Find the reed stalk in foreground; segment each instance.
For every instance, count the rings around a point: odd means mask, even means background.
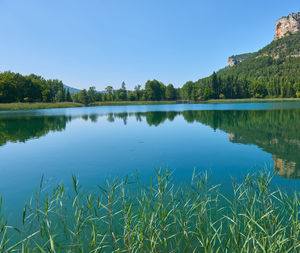
[[[68,192],[62,184],[58,185],[52,192],[42,193],[43,179],[40,185],[40,189],[36,191],[34,199],[24,206],[21,228],[12,228],[1,213],[2,198],[0,202],[0,252],[299,252],[300,245],[299,194],[295,192],[292,196],[288,195],[280,190],[271,190],[270,184],[272,176],[266,173],[261,173],[257,175],[248,174],[241,184],[234,183],[231,196],[224,196],[219,192],[220,186],[214,186],[209,183],[209,176],[205,173],[193,176],[190,184],[177,187],[173,184],[168,171],[160,170],[147,186],[143,185],[138,179],[128,178],[121,180],[108,181],[106,187],[98,186],[91,190],[85,190],[80,186],[77,178],[73,177],[73,192]]]

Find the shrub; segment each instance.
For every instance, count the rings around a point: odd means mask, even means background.
[[[221,93],[219,96],[220,99],[225,99],[225,95]]]

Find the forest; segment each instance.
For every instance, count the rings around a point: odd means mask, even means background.
[[[203,101],[211,99],[263,98],[300,98],[300,32],[272,42],[262,49],[255,53],[247,54],[251,56],[232,67],[227,67],[218,71],[207,77],[194,82],[190,81],[186,82],[181,88],[175,88],[173,84],[165,84],[157,80],[149,80],[143,85],[136,85],[132,91],[127,89],[124,81],[119,89],[109,85],[101,92],[97,91],[95,87],[84,89],[79,92],[71,94],[69,90],[64,86],[63,82],[57,79],[51,79],[47,80],[40,76],[33,74],[26,76],[8,71],[0,73],[0,103],[25,102],[75,102],[87,105],[94,102],[117,101],[157,101],[188,100],[192,102]]]

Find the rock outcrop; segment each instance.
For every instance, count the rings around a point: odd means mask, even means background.
[[[275,33],[274,40],[280,39],[281,38],[291,33],[292,34],[296,33],[296,32],[300,31],[300,12],[296,13],[298,14],[293,13],[285,17],[283,17],[278,20],[277,21],[275,25]]]
[[[246,53],[244,54],[234,55],[228,58],[228,66],[231,67],[242,61],[247,59],[252,56],[252,53]]]
[[[228,60],[228,65],[229,67],[233,67],[235,65],[240,62],[239,60],[234,57],[229,57]]]
[[[275,173],[282,177],[290,179],[299,179],[300,177],[300,172],[297,166],[296,162],[290,161],[288,161],[284,159],[279,158],[274,155],[273,154],[274,164],[274,169]]]

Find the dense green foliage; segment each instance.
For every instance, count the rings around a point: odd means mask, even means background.
[[[277,40],[274,40],[268,45],[256,53],[256,56],[269,55],[275,57],[284,57],[282,58],[290,57],[299,56],[300,50],[300,36],[299,31],[298,33],[292,34],[289,35]]]
[[[0,73],[0,103],[23,102],[55,102],[72,101],[71,97],[70,92],[63,87],[63,82],[56,79],[52,79],[46,80],[43,77],[32,74],[28,76],[24,76],[18,73],[17,74],[9,71]]]
[[[108,182],[106,186],[85,190],[73,176],[73,193],[67,190],[68,188],[61,184],[52,191],[43,192],[43,179],[40,184],[40,190],[36,191],[34,200],[24,206],[21,225],[17,228],[10,226],[8,221],[4,218],[0,203],[0,252],[157,252],[298,252],[300,247],[299,193],[295,192],[292,196],[271,187],[272,176],[266,173],[247,175],[242,182],[234,182],[230,196],[221,195],[222,187],[211,185],[207,173],[193,175],[190,183],[175,186],[168,171],[160,170],[146,187],[138,178],[130,177],[123,180],[116,179]]]
[[[225,68],[217,73],[221,80],[225,80],[228,78],[235,78],[238,83],[245,83],[248,87],[249,95],[252,97],[294,97],[299,96],[300,88],[300,32],[290,35],[278,40],[273,41],[268,45],[244,61],[231,68]]]
[[[189,81],[184,84],[182,88],[175,88],[172,84],[166,85],[159,81],[155,80],[148,80],[145,84],[144,88],[140,85],[135,86],[134,90],[127,90],[124,81],[121,85],[121,89],[115,89],[111,86],[107,86],[104,92],[97,92],[94,86],[72,94],[72,99],[69,90],[65,89],[62,82],[58,80],[46,80],[39,76],[34,75],[24,76],[10,72],[6,72],[0,73],[0,103],[17,102],[53,102],[72,101],[81,103],[85,105],[96,102],[119,101],[152,101],[175,100],[183,100],[198,101],[212,99],[217,99],[258,98],[273,97],[287,98],[300,97],[300,32],[299,32],[272,42],[262,49],[255,53],[244,54],[233,56],[243,61],[232,67],[225,68],[217,72],[206,78],[200,79],[195,82]]]
[[[236,55],[238,59],[243,61],[230,68],[226,68],[219,71],[206,78],[200,79],[195,82],[189,81],[184,84],[182,88],[176,89],[171,84],[166,86],[162,83],[155,80],[146,82],[144,90],[138,85],[134,91],[127,91],[127,96],[120,97],[118,94],[120,90],[114,91],[112,87],[107,88],[107,94],[103,95],[102,101],[110,101],[133,100],[183,100],[198,101],[212,99],[221,99],[228,98],[232,99],[245,98],[266,98],[264,97],[274,98],[278,97],[283,98],[287,98],[300,97],[300,32],[272,42],[262,49],[255,53]]]
[[[273,97],[300,97],[300,32],[272,42],[262,49],[255,53],[248,55],[244,61],[239,63],[232,67],[225,68],[207,78],[201,79],[195,82],[188,82],[182,87],[181,92],[182,98],[193,100],[204,100],[212,98],[247,98],[252,97],[256,98]]]
[[[231,58],[233,58],[237,60],[238,61],[242,61],[249,58],[254,54],[252,53],[243,53],[245,54],[232,55]]]
[[[25,102],[58,102],[71,101],[88,105],[95,102],[120,101],[152,101],[175,100],[180,96],[177,88],[176,90],[172,84],[166,86],[157,80],[147,81],[143,90],[140,85],[136,86],[133,91],[127,90],[124,81],[119,89],[114,90],[112,86],[107,86],[105,92],[98,92],[95,87],[90,87],[88,90],[84,89],[71,95],[69,89],[64,88],[62,81],[55,79],[45,80],[43,77],[32,74],[28,76],[24,76],[18,73],[8,71],[6,72],[0,73],[0,103]]]
[[[166,87],[163,83],[156,80],[148,81],[146,82],[144,90],[140,85],[135,86],[134,90],[127,90],[124,81],[119,89],[114,90],[112,86],[106,86],[106,91],[101,93],[96,91],[95,87],[90,87],[87,91],[86,89],[82,90],[78,93],[72,94],[72,98],[74,102],[80,102],[78,103],[88,104],[96,102],[125,101],[154,101],[175,100],[179,97],[177,89],[176,90],[172,84],[167,85]]]

